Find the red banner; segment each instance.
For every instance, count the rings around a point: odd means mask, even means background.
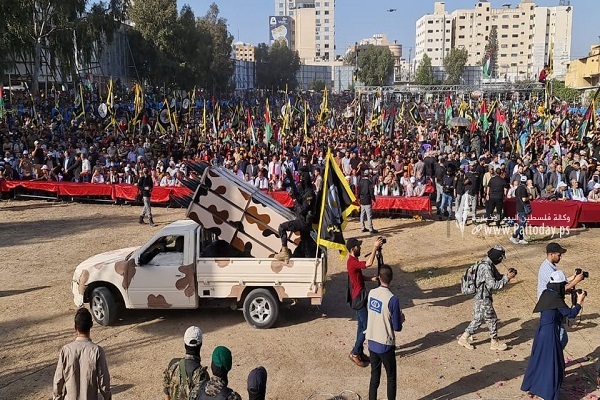
[[[579,215],[581,207],[584,203],[576,201],[558,201],[536,200],[531,202],[532,212],[528,219],[528,225],[533,226],[565,227],[572,228],[576,228],[579,221]],[[504,201],[504,211],[506,216],[511,217],[516,217],[516,200],[513,198]]]
[[[391,196],[376,196],[376,202],[372,211],[404,210],[409,211],[421,211],[431,213],[431,202],[428,196],[413,197]]]

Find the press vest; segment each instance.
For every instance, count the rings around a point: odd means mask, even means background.
[[[384,345],[391,346],[395,346],[395,336],[391,319],[391,314],[389,308],[389,303],[394,294],[386,287],[380,287],[370,291],[367,304],[368,312],[368,318],[366,334],[367,339]]]

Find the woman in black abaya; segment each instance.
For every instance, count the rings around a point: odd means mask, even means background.
[[[531,356],[525,374],[521,389],[546,400],[558,400],[559,390],[563,380],[565,369],[564,356],[559,337],[559,329],[564,318],[575,318],[581,309],[581,305],[585,298],[585,292],[577,295],[577,304],[570,309],[564,300],[567,281],[563,272],[559,270],[552,273],[550,281],[535,307],[533,312],[540,312],[540,322],[534,338]]]

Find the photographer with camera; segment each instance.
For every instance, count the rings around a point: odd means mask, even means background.
[[[537,296],[539,300],[547,285],[551,280],[551,275],[558,270],[556,265],[560,262],[562,255],[566,253],[567,250],[555,242],[547,244],[546,249],[547,256],[541,265],[538,274]],[[566,278],[566,284],[565,289],[566,293],[570,293],[576,286],[579,283],[585,278],[588,273],[580,269],[576,269],[576,274]],[[566,346],[568,341],[568,337],[566,332],[565,323],[562,323],[559,334],[561,343],[563,350]]]
[[[362,270],[372,266],[377,258],[378,269],[382,261],[381,251],[380,251],[385,239],[380,237],[375,242],[371,253],[366,261],[360,261],[359,259],[361,252],[362,241],[355,238],[351,238],[347,240],[346,244],[349,254],[347,262],[348,282],[348,287],[347,300],[352,309],[356,311],[357,321],[357,332],[356,341],[349,357],[355,364],[361,367],[366,367],[366,363],[370,360],[364,353],[365,332],[367,328],[367,321],[368,317],[367,306],[368,293],[365,287],[365,277],[362,272]],[[375,283],[378,276],[374,276],[369,279]]]
[[[558,270],[551,273],[547,287],[542,293],[533,311],[540,313],[540,322],[534,338],[531,355],[520,390],[526,391],[531,395],[535,395],[544,399],[557,399],[560,387],[564,378],[565,368],[565,363],[562,342],[557,330],[564,325],[565,320],[569,318],[575,318],[580,311],[586,296],[586,291],[578,290],[576,302],[572,307],[568,307],[564,299],[566,293],[567,279],[562,271]]]
[[[487,251],[487,256],[482,259],[478,264],[475,280],[476,288],[474,298],[473,315],[473,319],[462,335],[458,340],[458,344],[470,350],[474,349],[473,345],[469,343],[470,336],[479,328],[484,321],[486,322],[490,331],[491,344],[490,347],[493,350],[506,350],[508,345],[498,340],[497,325],[498,318],[493,306],[492,291],[499,290],[503,288],[507,283],[517,275],[517,270],[510,267],[507,275],[501,275],[496,266],[506,258],[504,247],[497,245]]]

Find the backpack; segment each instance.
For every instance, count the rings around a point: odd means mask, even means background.
[[[467,295],[472,295],[476,293],[478,287],[476,281],[478,269],[481,263],[480,260],[474,264],[468,267],[461,279],[461,293]]]

